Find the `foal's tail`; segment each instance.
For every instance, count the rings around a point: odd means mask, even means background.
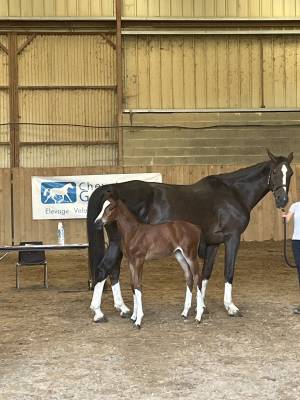
[[[90,279],[89,284],[90,288],[93,288],[96,280],[96,276],[95,276],[97,267],[101,262],[104,256],[105,252],[105,248],[104,233],[103,226],[96,225],[94,222],[101,210],[104,202],[104,192],[108,189],[103,186],[96,189],[92,194],[90,198],[88,203],[87,216],[87,230],[89,246],[88,250],[89,260],[89,271]]]

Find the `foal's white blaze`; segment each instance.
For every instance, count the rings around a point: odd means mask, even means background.
[[[135,325],[140,326],[142,321],[143,315],[144,317],[142,302],[142,294],[140,290],[136,289],[135,290],[135,296],[137,308],[137,312]]]
[[[186,318],[188,317],[188,314],[191,307],[192,301],[192,293],[188,286],[186,288],[186,293],[184,307],[183,311],[181,315]]]
[[[91,310],[95,312],[94,320],[95,322],[101,319],[104,315],[100,309],[102,296],[104,284],[106,279],[105,279],[102,281],[97,283],[95,286],[93,294],[92,301],[90,307]]]
[[[119,282],[115,283],[117,284],[112,285],[112,290],[114,301],[114,307],[121,312],[120,313],[121,316],[126,314],[130,311],[128,307],[125,304],[122,297],[121,290]]]
[[[97,217],[94,222],[96,222],[100,220],[101,220],[102,217],[106,208],[110,205],[110,203],[107,199],[104,203],[101,211]]]
[[[283,177],[283,181],[282,182],[284,190],[286,191],[286,188],[285,184],[286,186],[287,172],[288,170],[285,164],[283,164],[281,169]]]
[[[234,304],[232,301],[232,284],[231,284],[227,282],[225,283],[224,298],[224,305],[226,310],[227,310],[229,315],[233,315],[239,312],[239,310]]]

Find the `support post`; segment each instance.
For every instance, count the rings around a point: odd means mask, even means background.
[[[122,120],[123,106],[123,90],[122,67],[122,36],[121,29],[122,7],[122,0],[116,0],[116,69],[117,91],[117,123],[118,129],[117,127],[118,135],[118,165],[123,167],[123,133],[122,126],[123,118]]]

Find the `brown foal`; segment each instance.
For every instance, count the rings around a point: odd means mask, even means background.
[[[140,328],[143,316],[142,297],[141,289],[142,283],[142,272],[144,260],[157,259],[174,254],[184,272],[187,285],[185,303],[182,315],[186,319],[191,306],[193,285],[195,284],[197,288],[197,298],[196,321],[200,322],[203,313],[204,307],[201,291],[198,256],[198,249],[201,233],[200,228],[190,223],[183,221],[177,221],[153,225],[141,223],[128,209],[124,203],[119,199],[108,197],[101,212],[95,222],[101,220],[103,224],[116,221],[122,240],[122,248],[124,253],[128,258],[132,281],[131,282],[134,300],[134,307],[131,319],[135,322],[135,326]]]

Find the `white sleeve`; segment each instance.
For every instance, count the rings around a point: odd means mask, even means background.
[[[295,206],[296,206],[294,202],[290,207],[289,209],[289,213],[294,213],[295,211]]]

